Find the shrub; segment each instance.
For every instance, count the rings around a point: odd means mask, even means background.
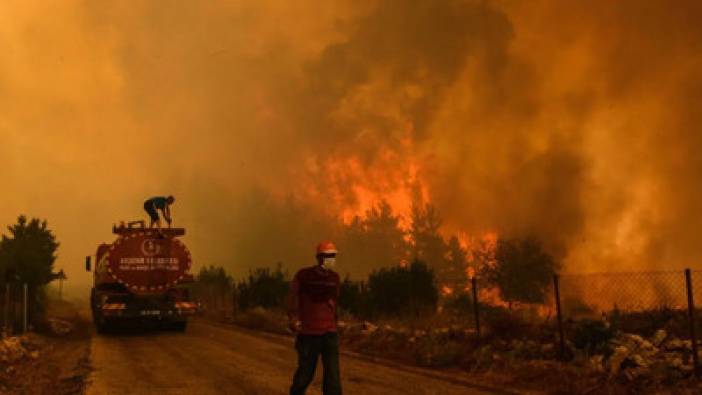
[[[459,360],[461,345],[451,339],[431,335],[418,339],[415,354],[415,359],[418,364],[422,366],[431,366],[436,367],[453,365]]]
[[[587,319],[577,322],[572,331],[571,337],[574,345],[579,349],[585,350],[590,353],[605,353],[609,340],[613,338],[615,334],[615,330],[601,320],[594,320]]]
[[[438,299],[438,292],[434,280],[434,272],[424,263],[417,260],[406,267],[399,266],[387,269],[385,268],[375,271],[371,274],[368,281],[369,303],[368,308],[372,314],[382,314],[392,316],[411,314],[416,316],[428,310],[435,311]]]
[[[364,284],[361,282],[354,282],[347,276],[341,284],[340,289],[340,294],[338,303],[341,308],[355,316],[359,316],[362,311],[365,307],[365,300],[367,295]]]
[[[544,251],[538,240],[530,238],[514,240],[499,240],[495,256],[496,265],[485,269],[485,273],[491,283],[497,285],[504,300],[510,303],[517,302],[539,304],[544,302],[554,275],[559,266],[551,256]]]
[[[251,271],[247,279],[237,284],[237,300],[239,308],[243,310],[255,307],[262,307],[268,309],[280,309],[284,308],[284,301],[289,288],[289,283],[286,279],[286,274],[282,271],[281,264],[274,271],[269,268],[258,268]]]
[[[528,321],[520,314],[516,311],[501,307],[485,305],[481,305],[481,315],[491,336],[503,339],[526,338],[534,338],[544,334],[539,332],[537,327]]]
[[[446,298],[445,305],[444,303],[445,308],[453,312],[460,313],[470,313],[472,314],[474,310],[473,299],[471,295],[465,292],[460,292]]]

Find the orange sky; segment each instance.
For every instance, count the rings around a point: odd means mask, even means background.
[[[46,218],[62,243],[57,266],[66,268],[71,284],[87,284],[90,277],[81,271],[82,260],[99,242],[111,240],[111,223],[141,216],[142,199],[158,194],[176,194],[175,223],[189,228],[186,239],[197,262],[223,264],[239,275],[252,265],[240,251],[243,244],[264,248],[270,240],[250,208],[262,191],[281,202],[289,193],[309,202],[323,222],[326,215],[357,212],[369,203],[362,196],[386,196],[400,202],[417,180],[441,212],[448,230],[479,234],[492,230],[508,235],[538,234],[571,271],[680,267],[700,262],[702,248],[695,233],[702,224],[702,189],[699,184],[702,138],[701,6],[696,1],[604,1],[586,5],[576,1],[490,2],[302,1],[162,2],[15,1],[0,3],[0,95],[0,224],[10,224],[19,213]],[[309,226],[300,244],[326,236]],[[286,251],[262,253],[262,261],[287,258]]]

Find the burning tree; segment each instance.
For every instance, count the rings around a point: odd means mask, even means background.
[[[532,237],[523,239],[499,240],[495,254],[495,261],[493,266],[484,268],[484,273],[490,282],[499,288],[502,299],[511,305],[516,302],[537,304],[544,302],[553,276],[559,267],[554,258],[544,251],[540,242]]]
[[[366,211],[364,218],[357,216],[343,229],[339,245],[342,251],[340,257],[344,265],[344,270],[348,270],[355,277],[363,278],[374,268],[391,266],[400,264],[406,257],[407,245],[404,232],[399,225],[399,217],[393,213],[391,206],[386,201],[380,201],[377,205]]]
[[[434,269],[435,274],[444,294],[451,294],[455,291],[465,290],[467,283],[466,271],[468,267],[468,255],[466,250],[462,247],[458,238],[454,236],[450,238],[447,244],[440,232],[442,221],[435,207],[429,204],[423,205],[415,204],[412,209],[411,225],[408,233],[411,241],[411,254],[413,258],[425,262]]]

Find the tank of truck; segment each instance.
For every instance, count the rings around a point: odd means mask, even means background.
[[[126,321],[150,321],[185,331],[188,317],[196,312],[196,305],[191,301],[188,290],[185,285],[192,282],[190,271],[192,264],[192,257],[186,246],[179,238],[186,233],[183,228],[163,229],[161,233],[154,229],[136,228],[122,226],[113,228],[113,233],[118,237],[110,244],[100,244],[95,255],[94,282],[91,294],[91,305],[95,324],[99,332]]]

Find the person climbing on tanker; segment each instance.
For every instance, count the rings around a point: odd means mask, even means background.
[[[337,305],[340,289],[339,275],[334,271],[337,249],[332,242],[322,242],[317,246],[316,255],[317,265],[298,270],[291,283],[288,298],[288,309],[289,327],[296,335],[295,347],[298,355],[298,366],[294,374],[289,395],[303,395],[314,377],[318,359],[321,354],[323,373],[323,395],[342,395],[339,367],[339,340],[337,332]]]
[[[164,197],[160,196],[158,197],[152,197],[144,202],[144,208],[150,217],[150,223],[149,228],[153,228],[155,224],[158,229],[159,233],[161,233],[162,226],[158,211],[160,209],[170,229],[172,221],[170,207],[176,200],[173,196]]]

